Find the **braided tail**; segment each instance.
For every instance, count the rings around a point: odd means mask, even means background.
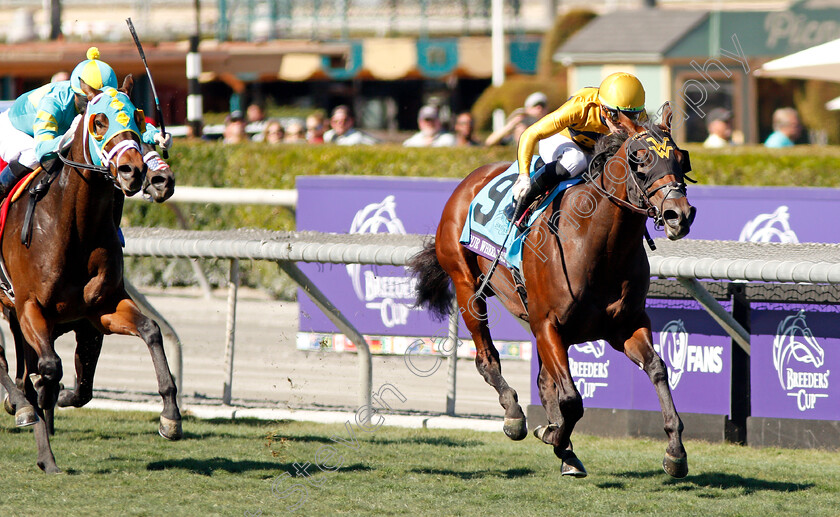
[[[440,264],[436,254],[434,239],[430,239],[424,245],[422,251],[415,255],[409,260],[408,265],[412,275],[418,279],[416,290],[417,295],[416,307],[426,307],[436,319],[441,320],[449,314],[454,296],[450,287],[450,278]]]

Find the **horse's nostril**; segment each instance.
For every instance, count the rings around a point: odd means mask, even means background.
[[[668,209],[663,212],[663,218],[669,225],[674,226],[678,224],[680,219],[678,213],[672,209]]]
[[[126,164],[125,164],[118,166],[117,170],[120,174],[124,175],[131,174],[135,168],[130,165]]]

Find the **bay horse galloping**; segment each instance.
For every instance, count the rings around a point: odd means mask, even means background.
[[[516,293],[514,277],[507,268],[499,268],[490,278],[491,292],[477,293],[492,261],[469,250],[459,243],[471,202],[482,188],[508,170],[509,163],[484,165],[463,179],[446,204],[435,236],[409,264],[418,279],[418,304],[441,316],[450,310],[452,294],[448,286],[452,282],[464,321],[476,345],[476,368],[496,391],[505,413],[504,432],[515,441],[527,436],[525,417],[515,392],[502,377],[499,355],[490,337],[485,296],[495,294],[512,314],[528,323],[535,338],[540,367],[537,387],[550,424],[536,429],[534,435],[551,446],[562,461],[561,474],[582,477],[587,473],[573,452],[570,437],[577,421],[584,415],[583,403],[570,372],[568,350],[573,344],[604,339],[646,372],[657,392],[669,441],[663,465],[669,475],[681,478],[688,474],[687,457],[681,438],[683,427],[669,391],[666,366],[653,349],[650,320],[644,309],[649,283],[649,263],[643,246],[648,216],[663,225],[670,240],[685,237],[696,214],[685,195],[685,172],[689,171],[688,154],[677,147],[670,135],[670,107],[663,106],[662,125],[639,126],[621,115],[622,132],[601,137],[585,183],[569,188],[562,197],[554,200],[531,227],[522,255],[521,272],[527,292],[527,303]],[[507,189],[513,184],[515,174],[507,180]]]
[[[25,368],[16,385],[8,376],[6,360],[0,349],[0,381],[6,389],[19,426],[34,425],[39,467],[47,472],[59,472],[49,442],[52,414],[55,404],[80,406],[90,400],[93,374],[104,334],[136,335],[142,338],[150,350],[164,407],[160,417],[159,433],[170,441],[182,438],[181,418],[176,399],[176,386],[168,366],[158,325],[142,313],[126,292],[123,280],[123,255],[114,218],[115,186],[129,197],[143,188],[155,201],[162,201],[170,196],[174,187],[171,170],[149,171],[143,159],[139,133],[145,126],[141,110],[136,110],[129,97],[134,81],[129,74],[120,90],[109,89],[97,90],[81,83],[88,102],[85,115],[73,134],[72,145],[61,169],[50,176],[51,184],[27,218],[27,202],[16,202],[9,206],[0,251],[12,290],[0,293],[0,301],[9,312],[11,328],[15,338],[19,368],[23,362]],[[54,349],[56,335],[68,330],[77,330],[76,370],[78,379],[76,391],[60,390],[62,364]],[[31,228],[31,242],[25,245],[19,236],[25,227]],[[20,201],[26,201],[35,189],[26,189]]]

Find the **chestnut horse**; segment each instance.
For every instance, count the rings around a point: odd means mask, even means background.
[[[555,199],[530,229],[523,252],[521,272],[527,292],[527,308],[516,292],[513,274],[505,268],[498,268],[488,283],[493,292],[477,293],[492,261],[469,251],[459,242],[471,202],[483,187],[496,180],[496,191],[510,189],[516,176],[500,177],[510,164],[491,164],[477,168],[460,183],[446,204],[435,236],[409,264],[418,279],[418,302],[440,316],[449,311],[452,295],[448,284],[453,283],[464,322],[475,343],[477,369],[496,390],[505,413],[504,432],[513,440],[522,440],[527,434],[525,418],[516,393],[503,378],[498,354],[489,332],[485,295],[496,295],[512,314],[530,324],[540,362],[538,390],[550,424],[535,429],[535,436],[551,446],[562,461],[561,474],[582,477],[587,473],[573,452],[570,437],[585,408],[570,372],[568,350],[573,344],[603,339],[645,371],[656,388],[669,441],[663,465],[667,473],[677,478],[687,475],[687,457],[681,438],[683,427],[669,391],[666,366],[653,349],[650,320],[644,309],[649,282],[649,264],[643,245],[648,215],[664,226],[670,240],[685,237],[696,212],[686,199],[683,166],[688,169],[688,155],[677,147],[670,136],[670,107],[663,106],[663,125],[638,126],[622,115],[623,132],[601,137],[585,183],[569,188],[559,200]]]
[[[174,185],[171,171],[150,172],[143,160],[139,133],[145,126],[141,110],[136,109],[129,99],[134,80],[128,75],[120,90],[107,89],[100,91],[81,83],[88,100],[84,121],[76,127],[68,156],[32,215],[32,236],[30,245],[23,244],[18,236],[25,225],[27,203],[17,202],[10,205],[0,250],[13,291],[0,293],[0,301],[9,313],[12,332],[15,337],[19,369],[18,384],[9,379],[5,357],[0,349],[0,382],[6,389],[19,426],[34,425],[39,467],[46,472],[59,472],[48,439],[55,404],[79,406],[90,400],[93,374],[104,334],[136,335],[142,338],[150,350],[164,407],[160,417],[159,433],[167,439],[176,440],[182,437],[180,413],[176,401],[176,386],[165,357],[160,330],[156,323],[142,314],[126,292],[123,281],[123,256],[114,219],[115,186],[129,197],[143,188],[154,200],[161,201],[171,196]],[[61,390],[62,364],[54,349],[54,341],[58,334],[75,329],[77,336],[76,366],[78,381],[75,391]],[[34,193],[25,190],[21,200],[25,201]]]

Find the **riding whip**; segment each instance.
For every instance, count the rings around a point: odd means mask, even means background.
[[[145,54],[130,17],[125,20],[126,21],[145,68],[154,98],[157,113],[160,125],[160,132],[166,137],[165,126],[157,92],[146,60]],[[163,158],[168,160],[168,151],[164,148],[162,151]]]
[[[483,296],[484,291],[498,264],[502,254],[506,247],[507,241],[515,226],[514,224],[513,217],[509,222],[505,237],[497,254],[486,274],[478,290],[476,291],[479,296]],[[521,198],[517,203],[513,214],[519,213],[520,206],[523,201]]]

